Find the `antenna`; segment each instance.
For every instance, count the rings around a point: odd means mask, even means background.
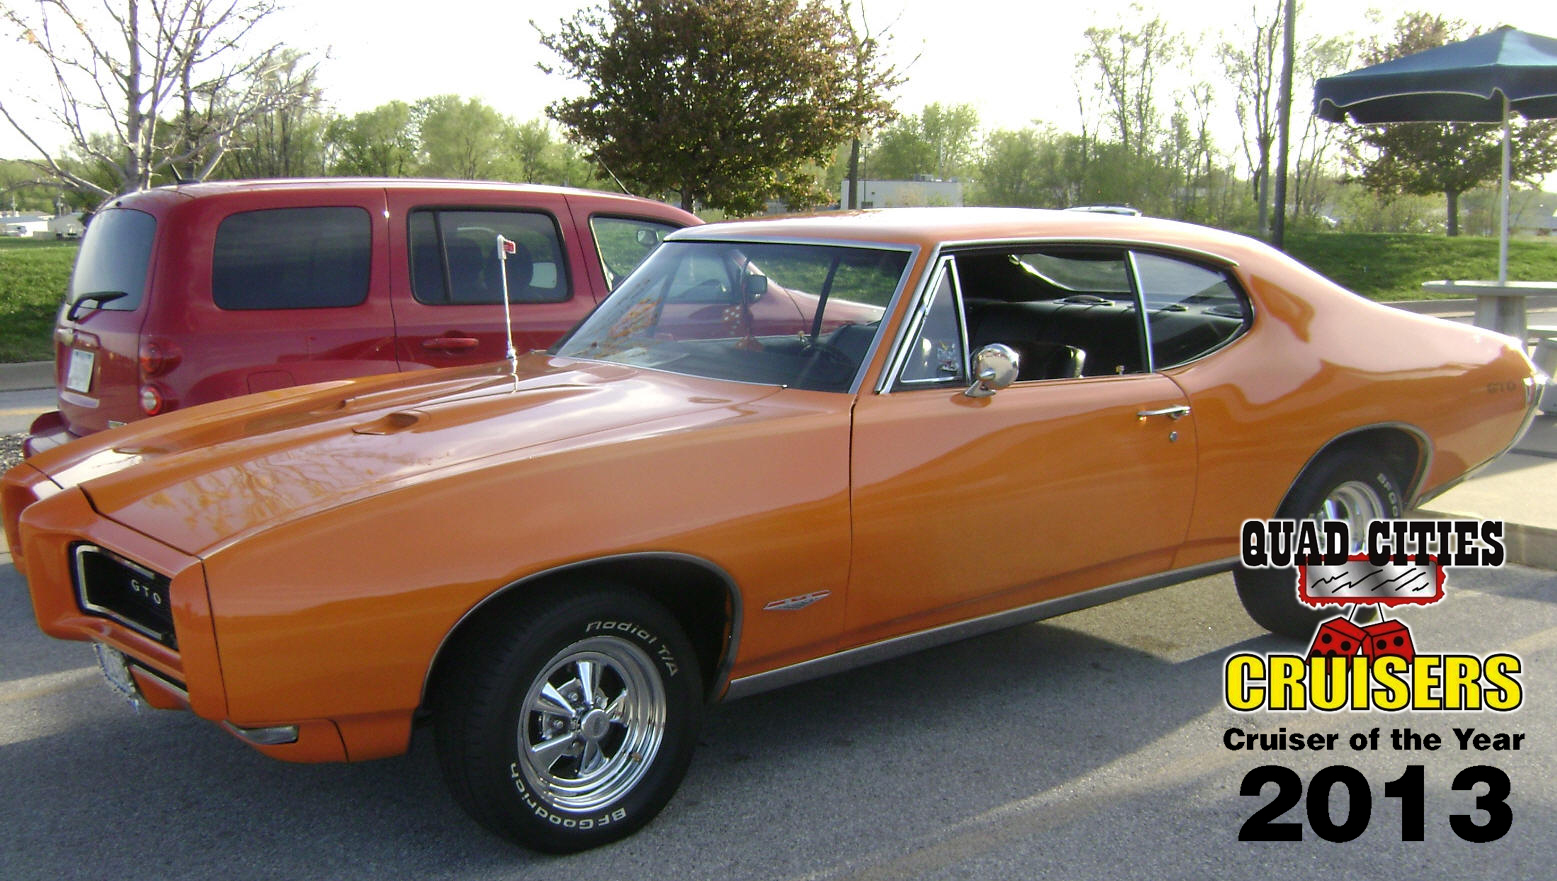
[[[505,322],[506,344],[505,356],[512,374],[517,380],[517,354],[513,340],[509,288],[506,264],[508,255],[517,252],[516,243],[499,233],[496,237],[498,259],[499,258]]]
[[[635,195],[625,187],[610,168],[598,156],[594,158],[603,170],[610,176],[612,180],[625,195],[631,196]]]

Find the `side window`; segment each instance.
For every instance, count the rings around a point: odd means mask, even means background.
[[[259,210],[234,214],[222,220],[216,232],[212,271],[212,296],[217,307],[229,310],[262,310],[359,306],[367,298],[371,257],[371,227],[368,212],[359,207],[312,207]]]
[[[954,289],[955,281],[951,263],[943,265],[940,279],[909,347],[905,365],[900,375],[901,383],[910,386],[964,379],[966,358],[964,354],[958,304]]]
[[[1146,371],[1146,352],[1140,311],[1131,278],[1128,254],[1123,249],[1097,246],[1055,246],[1043,248],[961,254],[956,258],[966,306],[969,348],[974,352],[988,344],[1003,343],[1018,352],[1020,381],[1138,374]]]
[[[1179,366],[1216,351],[1240,335],[1250,325],[1252,314],[1247,301],[1225,272],[1167,256],[1133,252],[1132,259],[1145,306],[1154,367],[1158,370]]]
[[[409,222],[412,293],[417,302],[432,305],[469,304],[500,304],[503,298],[503,278],[499,266],[506,265],[509,298],[512,303],[565,302],[571,295],[561,241],[555,220],[547,213],[500,210],[447,210],[425,209],[411,212]],[[498,234],[516,243],[516,252],[500,265],[497,248]]]
[[[639,218],[595,216],[590,218],[590,225],[597,251],[609,289],[614,290],[627,275],[663,241],[664,237],[680,227],[662,222]]]

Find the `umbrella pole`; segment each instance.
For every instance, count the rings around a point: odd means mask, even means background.
[[[1509,237],[1511,154],[1510,112],[1508,98],[1505,92],[1502,96],[1502,169],[1500,191],[1500,230],[1498,283],[1502,285],[1508,282],[1508,259]]]

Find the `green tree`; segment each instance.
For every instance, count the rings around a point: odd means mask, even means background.
[[[838,12],[818,0],[609,0],[603,5],[582,10],[540,40],[559,60],[554,69],[584,84],[586,95],[552,103],[546,111],[603,167],[639,192],[677,192],[684,209],[704,204],[736,215],[760,211],[768,198],[780,198],[797,207],[829,200],[806,167],[824,163],[830,151],[849,137],[859,119],[849,102],[848,34]]]
[[[876,179],[893,179],[906,180],[925,174],[943,180],[958,176],[973,160],[979,124],[977,110],[970,104],[944,105],[933,103],[928,105],[916,116],[903,116],[881,133],[868,159],[872,176]]]
[[[987,137],[977,168],[977,186],[972,200],[979,204],[1028,207],[1063,208],[1069,203],[1070,182],[1065,155],[1065,139],[1051,132],[1029,127],[1017,131],[997,130]]]
[[[1459,234],[1459,196],[1474,187],[1499,178],[1501,167],[1501,131],[1498,125],[1462,123],[1401,123],[1356,128],[1345,146],[1349,165],[1360,172],[1359,180],[1375,193],[1442,194],[1446,201],[1448,236]],[[1420,12],[1407,14],[1398,20],[1393,41],[1384,45],[1375,41],[1362,45],[1363,63],[1375,64],[1445,44],[1469,35],[1463,22],[1447,20],[1440,16]],[[1512,132],[1512,175],[1514,179],[1538,178],[1557,169],[1557,121],[1515,123]]]
[[[373,109],[356,114],[348,118],[337,118],[328,123],[325,136],[335,157],[330,170],[332,174],[380,177],[403,177],[416,173],[418,137],[412,106],[400,101],[392,101]]]
[[[429,176],[468,180],[487,179],[502,180],[514,175],[509,152],[512,124],[496,110],[478,99],[463,99],[456,95],[444,95],[420,100],[415,106],[413,114],[419,136],[420,173]]]

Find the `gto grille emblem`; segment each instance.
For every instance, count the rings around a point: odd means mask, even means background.
[[[133,595],[150,602],[156,606],[162,606],[164,602],[163,596],[153,586],[132,577],[128,582],[129,591]]]

